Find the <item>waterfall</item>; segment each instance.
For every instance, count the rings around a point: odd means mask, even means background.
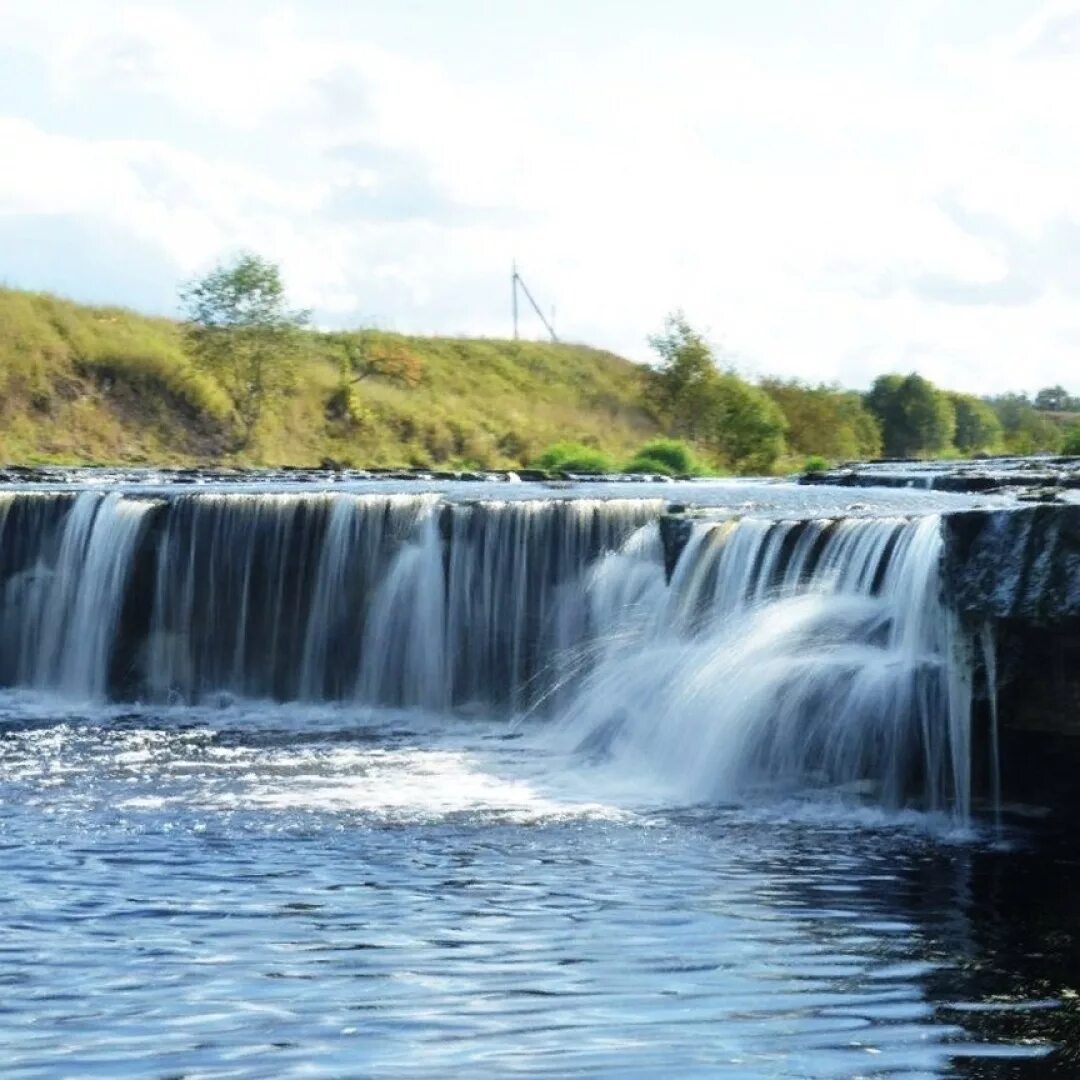
[[[404,543],[395,556],[373,598],[365,629],[357,695],[363,700],[442,710],[451,704],[452,692],[446,673],[446,588],[438,517],[429,509],[415,536]]]
[[[109,663],[135,547],[151,502],[125,499],[118,494],[87,491],[74,498],[58,531],[58,550],[51,566],[39,559],[31,567],[8,578],[4,586],[3,641],[19,657],[18,669],[26,683],[37,688],[57,690],[76,698],[101,699],[106,695]]]
[[[921,804],[966,815],[971,799],[971,646],[941,594],[941,526],[937,517],[783,521],[751,517],[686,525],[674,545],[662,500],[517,499],[452,502],[436,495],[182,491],[149,496],[85,490],[80,493],[9,492],[0,496],[0,681],[78,697],[194,702],[220,694],[445,710],[477,707],[509,714],[543,713],[555,738],[593,766],[645,773],[689,801],[731,798],[756,788],[827,786],[871,791],[886,805]]]
[[[468,704],[523,708],[543,693],[545,677],[588,636],[584,576],[594,560],[618,549],[640,526],[659,517],[666,505],[658,500],[513,500],[450,504],[433,495],[186,493],[153,500],[92,491],[60,498],[21,492],[0,502],[0,561],[5,601],[0,617],[4,683],[54,689],[75,697],[99,697],[107,691],[154,700],[189,702],[220,693],[285,700],[342,700],[437,709]]]
[[[630,593],[624,619],[612,606],[609,565],[596,567],[588,588],[608,634],[604,652],[557,723],[559,735],[592,761],[649,774],[690,802],[731,798],[755,787],[823,785],[872,788],[883,803],[899,807],[916,793],[925,805],[965,816],[970,808],[970,678],[966,642],[941,598],[939,521],[935,516],[913,521],[878,519],[794,523],[745,520],[697,527],[658,603],[663,568],[648,528],[626,546],[638,552],[633,578],[644,584]],[[657,613],[651,618],[641,610],[640,597]]]

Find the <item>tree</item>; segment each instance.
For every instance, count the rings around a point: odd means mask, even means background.
[[[422,381],[424,373],[423,361],[408,347],[407,341],[394,335],[367,331],[327,334],[324,340],[338,351],[338,384],[327,401],[326,414],[329,419],[345,421],[356,428],[367,423],[368,413],[356,385],[370,379],[378,379],[412,389]]]
[[[406,341],[396,336],[374,332],[330,334],[328,340],[341,348],[343,355],[341,369],[343,375],[351,385],[372,378],[378,378],[410,388],[417,386],[423,378],[423,363],[410,349]]]
[[[648,377],[647,400],[670,434],[688,439],[706,447],[719,464],[738,471],[768,471],[783,450],[784,419],[780,410],[763,391],[745,382],[732,371],[722,372],[716,366],[712,350],[702,335],[693,329],[680,311],[667,317],[664,332],[648,340],[660,358]]]
[[[761,387],[779,406],[787,423],[786,439],[789,449],[800,455],[818,455],[831,461],[873,458],[880,455],[882,446],[880,426],[857,393],[826,385],[812,386],[799,381],[769,378],[762,381]]]
[[[749,473],[769,472],[784,449],[785,420],[779,408],[761,389],[746,382],[733,373],[718,373],[712,388],[708,424],[702,441],[722,463],[738,472]]]
[[[677,434],[693,440],[703,436],[713,407],[713,391],[718,374],[710,347],[703,337],[692,329],[680,310],[667,316],[663,334],[649,336],[649,344],[659,356],[659,361],[653,369],[647,387],[647,398],[661,419]]]
[[[308,323],[309,312],[288,309],[278,266],[254,254],[242,253],[226,264],[220,264],[205,276],[186,285],[181,291],[181,303],[186,315],[185,334],[195,362],[215,377],[232,401],[239,427],[238,448],[246,447],[265,412],[287,394],[295,382],[295,362],[299,346],[299,331]]]
[[[1080,411],[1080,398],[1070,396],[1063,386],[1057,385],[1041,389],[1035,396],[1033,404],[1034,408],[1041,411],[1063,412]]]
[[[881,423],[885,450],[888,455],[905,458],[942,452],[952,443],[956,420],[953,406],[947,395],[915,372],[905,376],[894,374],[879,376],[866,397],[866,405]]]
[[[957,449],[964,453],[992,450],[1000,444],[1003,436],[1003,427],[995,412],[987,403],[969,395],[954,393],[948,395],[953,405],[956,422],[955,426],[954,443]]]
[[[1004,429],[1004,444],[1007,451],[1021,455],[1042,452],[1055,452],[1059,450],[1063,439],[1062,427],[1044,413],[1034,408],[1030,400],[1023,394],[1009,393],[986,399],[997,415]]]

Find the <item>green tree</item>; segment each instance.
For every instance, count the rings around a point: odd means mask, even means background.
[[[186,316],[185,333],[194,361],[216,379],[231,398],[238,425],[237,449],[248,446],[257,427],[267,410],[284,398],[295,383],[295,365],[300,343],[300,330],[308,323],[309,313],[288,308],[279,268],[253,253],[242,253],[226,264],[221,264],[203,277],[185,285],[181,291],[181,303]]]
[[[889,456],[904,458],[939,453],[950,447],[954,434],[956,419],[953,406],[947,395],[915,372],[905,376],[894,374],[879,376],[866,397],[867,406],[881,424],[885,451]]]
[[[709,419],[703,442],[720,462],[739,473],[761,473],[770,471],[784,450],[785,420],[779,408],[761,389],[746,382],[733,373],[719,373],[712,389]]]
[[[663,334],[649,336],[649,344],[658,355],[659,359],[648,380],[646,394],[647,400],[659,417],[675,434],[694,440],[702,438],[709,423],[714,404],[713,395],[718,374],[710,346],[700,334],[692,329],[680,310],[667,316]]]
[[[881,432],[877,421],[864,405],[860,395],[834,386],[821,385],[813,386],[798,381],[770,378],[762,381],[761,387],[779,406],[787,423],[786,442],[792,451],[801,455],[818,456],[831,461],[873,458],[880,455],[882,447]]]
[[[949,395],[954,409],[956,422],[955,426],[954,443],[957,449],[964,453],[992,450],[1000,445],[1003,434],[1003,427],[994,410],[985,402],[970,395],[954,393]]]
[[[1043,452],[1058,452],[1063,440],[1062,427],[1042,411],[1036,410],[1025,394],[1009,393],[986,399],[996,413],[1004,429],[1004,446],[1008,452],[1022,455]]]
[[[702,335],[693,329],[680,311],[667,317],[663,333],[648,339],[659,358],[648,378],[645,398],[670,435],[685,438],[705,448],[719,465],[738,471],[768,471],[783,451],[784,418],[778,407],[762,390],[749,384],[730,371],[718,370],[712,350]]]

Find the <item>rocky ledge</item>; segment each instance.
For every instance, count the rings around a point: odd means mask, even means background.
[[[938,491],[970,493],[1013,494],[1020,501],[1038,501],[1057,502],[1080,501],[1080,457],[1034,457],[1030,458],[989,458],[978,460],[946,461],[885,460],[861,463],[847,463],[834,469],[804,473],[799,478],[799,483],[854,487],[919,488]]]
[[[618,482],[655,483],[692,478],[643,473],[623,474],[580,474],[557,470],[530,469],[504,470],[438,470],[419,468],[352,468],[328,459],[317,466],[252,467],[200,467],[151,468],[120,466],[0,465],[0,485],[109,483],[163,486],[212,483],[216,485],[263,483],[338,483],[362,481],[437,481],[473,483],[539,482],[556,484]]]

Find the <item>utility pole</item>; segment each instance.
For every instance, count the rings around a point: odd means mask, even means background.
[[[516,341],[519,337],[518,312],[518,300],[517,293],[518,273],[515,259],[512,264],[512,304],[513,326],[513,336]]]
[[[518,317],[518,288],[520,287],[536,314],[543,324],[553,342],[559,342],[551,321],[546,318],[517,269],[516,260],[512,264],[512,310],[514,334],[514,339],[517,340],[519,336]]]

